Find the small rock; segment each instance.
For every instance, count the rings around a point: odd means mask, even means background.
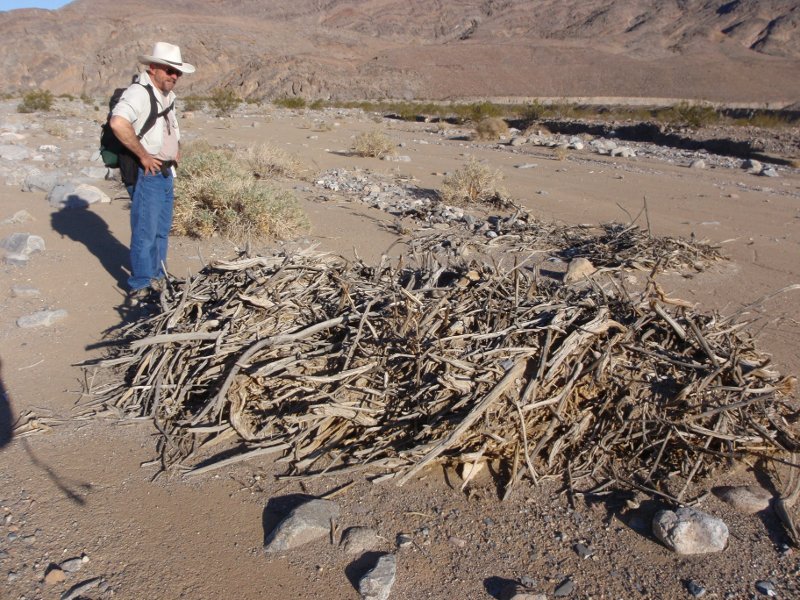
[[[80,174],[90,179],[101,180],[108,179],[109,173],[109,169],[106,167],[88,167],[81,169]]]
[[[67,208],[84,208],[95,203],[107,203],[111,202],[110,198],[101,190],[93,186],[86,184],[75,185],[70,183],[56,185],[48,194],[47,199],[52,207],[60,209]]]
[[[37,298],[41,295],[40,291],[36,288],[29,286],[14,286],[11,291],[12,297],[19,298]]]
[[[570,577],[556,587],[554,591],[554,597],[565,597],[570,595],[574,590],[575,586],[574,582]]]
[[[58,310],[44,310],[18,318],[17,323],[18,327],[25,329],[41,327],[48,327],[64,319],[68,316],[68,312],[62,308]]]
[[[403,533],[397,535],[396,539],[396,543],[399,548],[403,548],[410,547],[413,543],[413,539],[410,535]]]
[[[706,588],[692,580],[685,581],[687,591],[694,597],[700,598],[706,594]]]
[[[459,467],[459,475],[463,481],[474,479],[477,475],[485,469],[485,463],[481,462],[475,463],[462,463]],[[471,281],[475,281],[478,279],[473,279],[468,276]]]
[[[582,543],[577,543],[574,547],[575,552],[577,553],[580,558],[585,559],[590,558],[594,554],[594,550],[590,547]]]
[[[264,548],[266,553],[274,553],[289,550],[325,536],[330,532],[330,520],[339,517],[340,509],[338,504],[329,500],[313,499],[297,507],[272,530],[265,543]]]
[[[61,562],[59,566],[63,570],[69,573],[73,573],[79,571],[83,565],[83,561],[81,557],[76,557],[74,558],[68,559]]]
[[[566,274],[564,276],[563,281],[565,284],[569,284],[581,281],[593,274],[596,270],[592,263],[587,258],[579,257],[570,261]]]
[[[723,486],[713,490],[714,494],[740,512],[747,514],[754,514],[769,508],[772,497],[768,491],[758,486]]]
[[[11,217],[4,219],[0,224],[4,225],[15,224],[20,224],[32,221],[34,220],[34,217],[27,211],[23,209],[18,211]]]
[[[702,554],[722,551],[726,547],[728,536],[728,528],[723,521],[700,511],[689,507],[682,507],[675,511],[667,510],[659,511],[654,517],[652,526],[653,534],[669,548],[679,554]]]
[[[528,169],[535,168],[539,165],[532,163],[522,163],[524,164],[520,164],[514,165],[515,168],[520,169]]]
[[[19,254],[30,255],[39,252],[45,252],[45,241],[39,236],[28,233],[15,233],[10,236],[0,240],[0,247],[5,249],[14,254]]]
[[[762,163],[760,161],[753,159],[748,159],[742,162],[742,168],[746,170],[751,173],[756,174],[761,172],[763,167]]]
[[[521,136],[515,136],[517,137],[513,137],[509,143],[510,146],[514,147],[518,147],[523,145],[527,143],[528,141],[527,137]]]
[[[529,588],[525,583],[510,582],[503,587],[498,596],[499,600],[546,600],[546,595],[539,593],[532,593]]]
[[[340,545],[347,554],[360,554],[366,551],[372,551],[380,546],[381,541],[376,531],[368,527],[358,526],[348,528],[342,537]]]
[[[762,176],[769,177],[779,177],[778,173],[776,169],[772,167],[765,167],[758,173]]]
[[[24,267],[29,263],[30,259],[29,255],[25,254],[17,253],[9,253],[4,258],[4,262],[9,265],[14,266]]]
[[[23,146],[4,144],[6,145],[0,145],[0,158],[11,161],[24,160],[30,158],[30,151]]]
[[[19,579],[19,574],[16,572],[10,571],[7,575],[7,581],[10,582],[17,581],[15,580]]]
[[[389,155],[385,156],[381,159],[385,161],[396,162],[411,162],[411,157],[407,155]]]
[[[692,163],[688,166],[693,169],[705,169],[707,166],[705,160],[701,159],[696,159],[691,162]]]
[[[365,574],[359,581],[359,591],[363,600],[387,600],[389,596],[396,577],[396,557],[391,554],[385,554],[379,558],[375,567]]]
[[[66,575],[64,571],[60,568],[55,566],[51,566],[46,572],[44,580],[47,585],[55,585],[62,582],[66,580]]]
[[[96,577],[76,584],[62,594],[60,600],[75,600],[81,597],[86,592],[101,585],[104,580],[100,577]]]
[[[449,543],[459,548],[465,548],[468,542],[464,539],[456,536],[451,536],[447,539]]]
[[[769,581],[764,580],[760,580],[755,583],[756,590],[761,594],[770,597],[776,597],[777,593],[773,584]]]

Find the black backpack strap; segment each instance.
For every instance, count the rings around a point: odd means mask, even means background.
[[[159,118],[164,117],[171,111],[174,109],[174,101],[162,111],[158,113],[158,105],[153,88],[149,83],[147,85],[139,83],[141,85],[148,91],[150,98],[150,112],[147,119],[144,124],[137,137],[141,140],[146,134],[155,124]]]

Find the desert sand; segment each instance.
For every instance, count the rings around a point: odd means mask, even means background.
[[[528,577],[547,598],[568,577],[575,582],[574,598],[686,598],[688,581],[698,582],[715,598],[753,598],[757,581],[772,577],[780,598],[797,597],[798,562],[772,513],[743,516],[710,495],[700,507],[724,519],[733,533],[725,552],[701,557],[680,557],[659,544],[639,522],[648,514],[626,513],[624,506],[580,501],[572,508],[554,481],[534,488],[528,481],[503,504],[490,477],[477,481],[466,494],[440,470],[431,469],[399,491],[393,484],[375,485],[360,477],[319,479],[303,482],[275,480],[282,466],[261,458],[188,480],[174,473],[155,477],[155,430],[147,419],[136,421],[113,417],[74,419],[75,412],[87,399],[82,395],[84,372],[75,364],[103,355],[105,341],[127,316],[123,305],[129,235],[127,197],[117,182],[99,181],[113,201],[83,209],[53,211],[42,192],[25,193],[12,186],[0,187],[0,220],[26,209],[35,219],[24,224],[0,226],[0,238],[20,230],[42,236],[48,247],[25,267],[0,266],[2,386],[8,399],[0,414],[0,596],[11,599],[56,598],[80,582],[101,578],[85,598],[301,598],[357,599],[356,582],[365,565],[324,539],[297,550],[268,559],[261,550],[265,535],[297,494],[321,494],[354,479],[354,485],[336,498],[343,508],[339,526],[369,525],[384,538],[383,549],[398,552],[398,573],[391,599],[495,598],[503,581]],[[307,169],[305,179],[281,182],[297,194],[312,223],[309,234],[291,242],[374,262],[385,252],[402,253],[402,237],[391,229],[392,216],[313,185],[317,174],[331,168],[359,169],[391,177],[411,178],[422,188],[437,189],[444,173],[456,169],[472,155],[503,172],[510,195],[538,218],[568,223],[622,222],[639,213],[645,198],[653,234],[706,239],[718,244],[729,259],[691,276],[665,275],[660,281],[669,294],[727,315],[800,280],[800,170],[780,166],[778,178],[759,177],[740,168],[689,169],[687,160],[622,159],[576,151],[560,161],[551,149],[468,142],[431,124],[389,121],[354,111],[297,112],[251,107],[226,120],[201,112],[183,121],[187,138],[242,147],[264,141],[296,154]],[[777,294],[754,309],[752,331],[783,373],[800,372],[800,291]],[[208,262],[236,254],[232,241],[171,238],[169,271],[178,278]],[[411,162],[390,162],[350,155],[354,135],[381,125]],[[42,308],[67,309],[68,318],[46,329],[20,329],[15,320]],[[93,130],[78,139],[56,140],[41,130],[31,130],[25,145],[57,144],[63,153],[93,147]],[[45,582],[48,565],[85,555],[81,569],[60,582]],[[706,484],[754,483],[756,474],[744,463]],[[13,286],[31,286],[40,290],[40,298],[11,297]],[[572,547],[580,541],[592,544],[595,556],[581,560]],[[9,422],[40,422],[9,439]],[[396,550],[397,534],[412,534],[414,544]],[[532,169],[513,168],[518,163],[535,163]]]

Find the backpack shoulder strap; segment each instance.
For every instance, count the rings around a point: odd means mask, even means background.
[[[147,132],[154,126],[159,116],[163,116],[158,111],[158,106],[154,91],[151,85],[146,85],[137,81],[136,83],[146,89],[150,98],[150,111],[148,116],[138,135],[137,134],[138,139],[142,139]],[[164,112],[165,113],[172,108],[172,103]]]

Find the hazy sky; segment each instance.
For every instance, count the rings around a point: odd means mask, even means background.
[[[55,9],[69,3],[68,0],[0,0],[0,10],[8,10],[20,8],[40,8]]]

